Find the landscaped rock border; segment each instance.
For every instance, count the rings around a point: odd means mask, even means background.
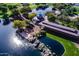
[[[51,52],[51,50],[47,47],[46,47],[44,43],[40,42],[38,39],[34,39],[31,41],[30,42],[27,38],[26,40],[26,37],[22,35],[19,31],[16,31],[16,32],[19,36],[19,37],[28,41],[29,43],[33,44],[33,46],[39,50],[40,50],[42,56],[52,56],[57,54]]]

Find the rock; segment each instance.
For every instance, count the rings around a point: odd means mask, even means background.
[[[41,52],[41,55],[44,56],[44,54],[45,53]]]
[[[30,41],[32,44],[37,40],[35,39],[34,39]]]
[[[38,47],[38,49],[42,51],[44,46],[43,42],[42,44],[41,42]]]
[[[33,43],[37,44],[40,43],[40,42],[41,41],[37,40]]]
[[[48,54],[44,54],[44,56],[48,56]]]
[[[45,57],[46,56],[52,55],[51,51],[46,47],[44,47],[42,53],[43,51]]]
[[[53,52],[53,56],[56,56],[56,54],[57,53]]]
[[[45,56],[51,56],[52,54],[49,48],[48,47],[50,46],[47,45],[46,47],[45,44],[41,42],[37,39],[30,39],[32,38],[28,39],[30,41],[27,41],[31,43],[29,44],[32,44],[34,48],[35,48],[39,49],[42,55]],[[20,34],[21,38],[22,38],[21,32]],[[54,52],[53,55],[56,55]],[[25,38],[25,37],[24,36],[24,38]],[[33,38],[34,38],[34,37],[33,36]]]
[[[40,41],[39,40],[35,40],[34,45],[35,43],[35,48],[39,48],[38,47],[40,43]]]

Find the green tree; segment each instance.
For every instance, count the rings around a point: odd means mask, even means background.
[[[22,29],[22,28],[27,26],[26,22],[24,21],[18,20],[14,20],[13,25],[14,23],[13,27],[15,28]]]
[[[28,6],[22,6],[22,8],[19,8],[21,13],[27,13],[31,11],[31,8]]]
[[[48,16],[48,20],[51,22],[56,22],[54,21],[58,18],[52,13],[47,13],[46,15]]]
[[[77,17],[77,22],[79,22],[79,17]]]
[[[53,7],[57,9],[62,10],[60,9],[70,8],[72,4],[68,3],[53,3]]]
[[[79,31],[79,17],[77,17],[76,20],[76,26]]]
[[[55,3],[53,4],[54,8],[55,8],[60,10],[65,8],[65,4],[63,3]]]
[[[31,19],[35,17],[37,15],[34,13],[32,13],[28,15],[29,19]]]
[[[64,8],[66,9],[61,10],[61,12],[62,14],[67,16],[70,15],[74,15],[75,13],[76,11],[77,13],[77,9],[71,5],[69,5]]]

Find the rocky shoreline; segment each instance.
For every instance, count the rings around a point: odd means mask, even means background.
[[[41,53],[42,56],[50,56],[57,55],[53,52],[52,54],[52,51],[46,46],[45,45],[45,44],[41,42],[35,37],[34,39],[30,40],[28,39],[18,31],[15,32],[19,35],[20,39],[21,38],[28,41],[29,43],[33,44],[34,48],[38,49]]]

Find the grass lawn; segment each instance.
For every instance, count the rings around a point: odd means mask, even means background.
[[[73,13],[79,14],[78,10],[77,12],[75,12]]]
[[[47,37],[51,38],[52,39],[57,41],[62,44],[65,50],[64,54],[62,55],[67,56],[79,56],[79,49],[73,44],[74,43],[70,41],[57,36],[47,33],[46,32]]]
[[[79,6],[74,6],[77,10],[78,11],[73,13],[79,14]]]

